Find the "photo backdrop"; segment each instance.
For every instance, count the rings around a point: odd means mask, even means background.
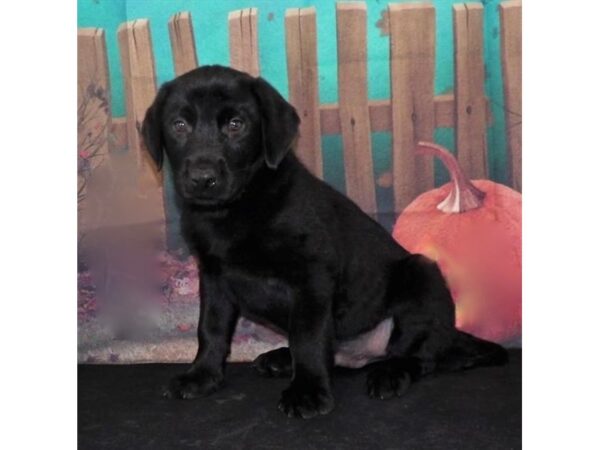
[[[438,160],[421,159],[411,154],[416,138],[432,140],[454,151],[469,178],[486,179],[515,190],[517,200],[499,207],[519,215],[510,225],[510,273],[511,299],[499,300],[510,306],[488,310],[488,316],[501,317],[501,330],[480,329],[505,345],[520,345],[520,125],[520,2],[485,1],[466,4],[447,0],[424,3],[372,1],[338,4],[334,1],[253,0],[241,1],[78,0],[78,188],[79,230],[78,313],[80,362],[191,361],[196,348],[195,333],[199,307],[197,265],[180,237],[178,206],[168,170],[159,175],[143,151],[136,129],[158,86],[200,63],[230,65],[265,78],[305,114],[298,153],[314,172],[355,201],[390,231],[402,210],[420,194],[449,182],[449,173]],[[285,337],[241,318],[234,340],[231,359],[248,361],[261,352],[285,344]],[[345,112],[356,107],[364,113],[358,124],[371,137],[351,153]],[[393,138],[408,130],[413,136],[406,142]],[[357,71],[365,75],[362,83],[347,75]],[[355,57],[364,46],[364,63]],[[412,98],[414,113],[404,107]],[[357,172],[364,169],[371,173],[366,178]]]

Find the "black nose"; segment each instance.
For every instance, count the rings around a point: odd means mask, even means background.
[[[217,174],[215,169],[208,167],[201,168],[197,168],[190,171],[190,179],[194,185],[194,186],[203,188],[204,189],[209,189],[215,187],[217,184]]]

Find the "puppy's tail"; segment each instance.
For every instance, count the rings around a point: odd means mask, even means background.
[[[508,362],[508,353],[506,349],[498,344],[478,338],[462,331],[456,330],[454,338],[451,344],[439,357],[437,364],[437,370],[444,372],[457,371],[476,367],[504,365]]]

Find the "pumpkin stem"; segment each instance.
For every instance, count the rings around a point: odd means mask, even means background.
[[[446,213],[461,213],[482,206],[485,193],[477,188],[467,178],[452,153],[442,146],[428,142],[420,141],[417,145],[417,154],[427,155],[431,155],[439,158],[447,169],[450,175],[453,187],[448,197],[437,206],[438,209]]]

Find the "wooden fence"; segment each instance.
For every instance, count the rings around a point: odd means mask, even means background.
[[[371,132],[391,130],[393,147],[393,187],[396,213],[400,212],[416,195],[433,187],[433,161],[414,155],[417,140],[431,140],[436,127],[455,127],[457,157],[470,178],[488,177],[486,129],[492,119],[484,90],[483,29],[483,7],[479,2],[453,5],[455,87],[452,93],[434,96],[435,54],[435,8],[430,4],[389,4],[388,9],[390,36],[390,67],[391,99],[369,101],[367,87],[366,5],[361,2],[338,2],[336,6],[339,103],[322,105],[319,100],[316,15],[316,8],[288,9],[285,16],[287,66],[290,102],[296,107],[302,120],[297,154],[310,170],[319,177],[323,175],[321,135],[341,134],[343,142],[346,192],[365,212],[377,213],[371,143]],[[136,203],[146,205],[145,220],[164,219],[162,182],[144,151],[137,130],[158,89],[149,20],[141,19],[122,24],[117,31],[125,86],[127,116],[115,119],[105,114],[103,131],[106,135],[103,151],[109,158],[110,170],[123,172],[122,183],[135,191]],[[510,182],[515,189],[521,190],[521,1],[508,1],[500,4],[501,42]],[[229,29],[230,66],[256,75],[260,75],[257,8],[232,11],[228,16]],[[107,98],[110,92],[104,31],[100,29],[80,29],[78,35],[80,102],[90,84],[101,87]],[[175,73],[179,75],[199,66],[190,12],[174,14],[168,23]]]

